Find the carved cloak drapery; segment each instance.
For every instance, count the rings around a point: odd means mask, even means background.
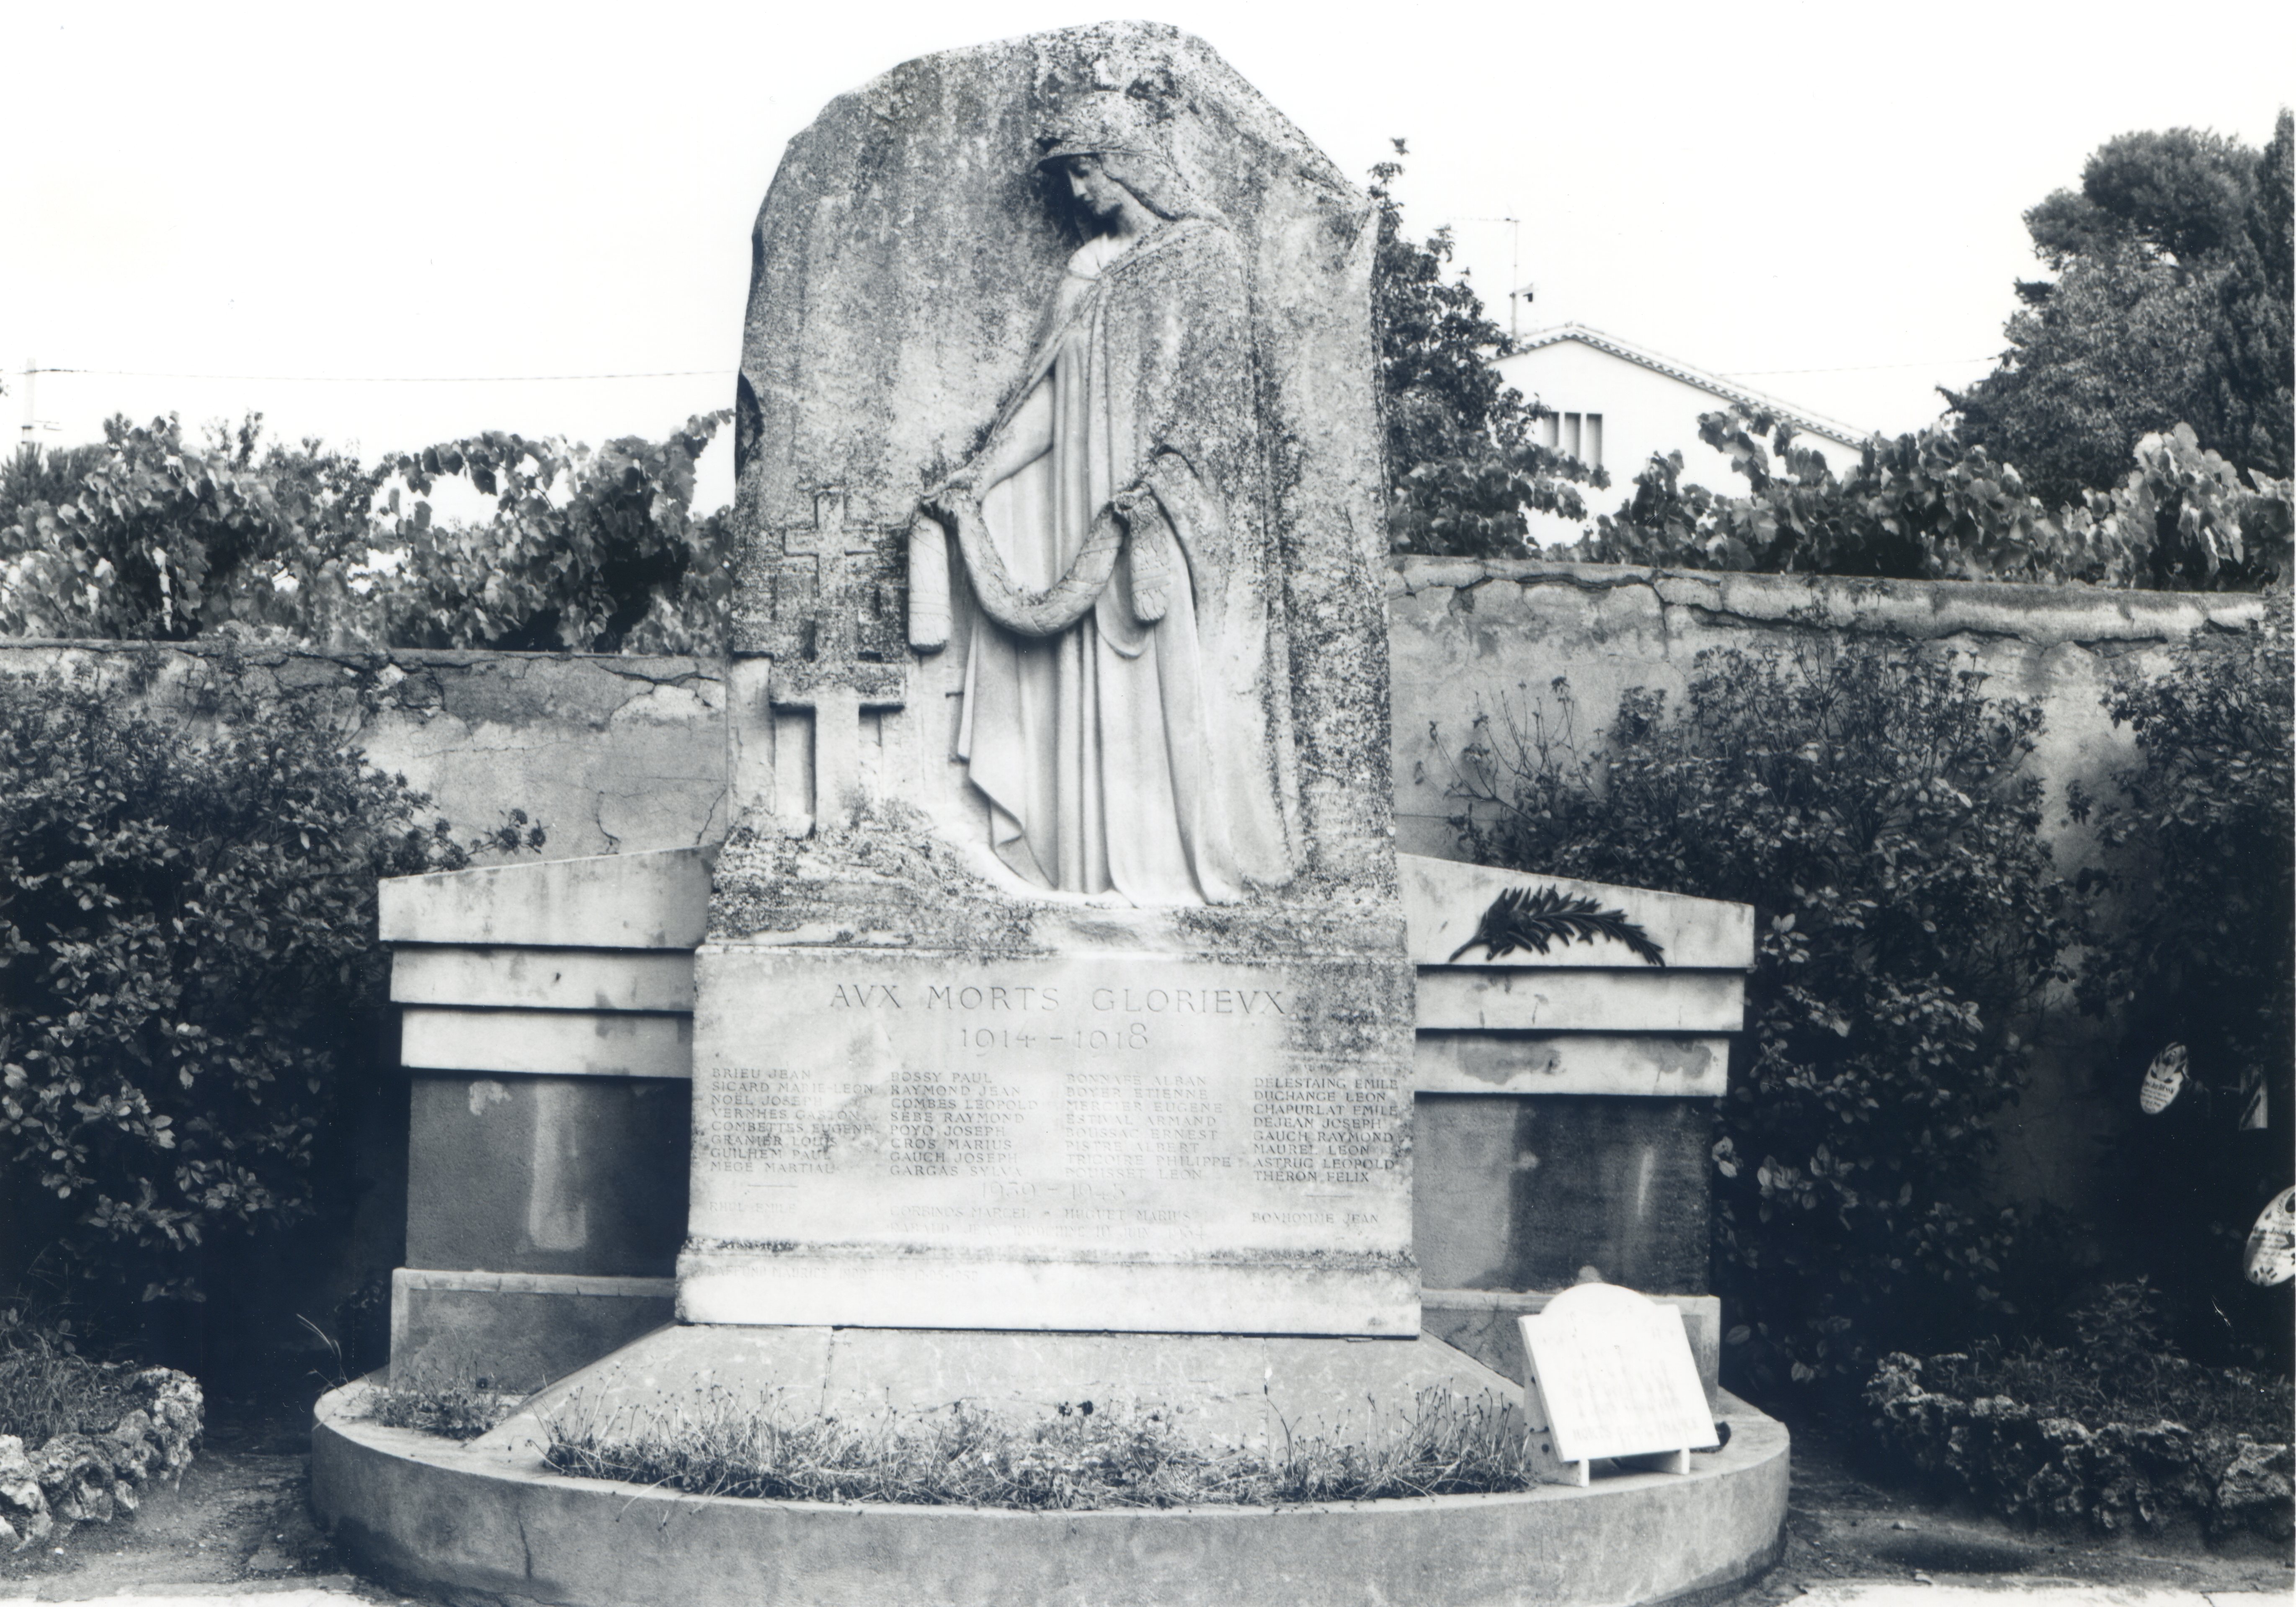
[[[1280,798],[1269,626],[1274,603],[1246,281],[1231,233],[1213,220],[1185,217],[1132,242],[1091,241],[1072,258],[1029,374],[999,428],[1049,433],[1049,449],[980,492],[982,520],[1013,581],[1030,589],[1051,586],[1081,551],[1093,521],[1120,492],[1147,488],[1112,577],[1089,614],[1055,636],[1028,638],[982,617],[972,632],[955,754],[988,802],[992,845],[1028,880],[1067,891],[1116,892],[1142,906],[1234,901],[1248,883],[1281,884],[1293,871]]]

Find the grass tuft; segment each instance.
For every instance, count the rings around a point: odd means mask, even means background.
[[[369,1390],[360,1415],[386,1427],[410,1429],[463,1442],[480,1437],[512,1414],[522,1398],[516,1395],[497,1393],[486,1387],[488,1381],[462,1373],[419,1374],[405,1386],[379,1386]]]
[[[932,1411],[885,1411],[856,1420],[753,1408],[713,1390],[696,1413],[592,1421],[573,1400],[548,1423],[547,1465],[563,1474],[673,1488],[688,1493],[784,1500],[1069,1510],[1330,1502],[1521,1490],[1533,1483],[1520,1416],[1504,1400],[1428,1391],[1368,1436],[1290,1432],[1266,1450],[1202,1444],[1185,1434],[1168,1410],[1141,1406],[1062,1405],[1054,1415],[1029,1423],[993,1415],[967,1402]]]
[[[133,1388],[135,1366],[96,1361],[81,1353],[69,1322],[42,1323],[29,1319],[17,1305],[0,1308],[0,1432],[18,1437],[28,1448],[37,1448],[58,1433],[103,1433],[145,1403]]]

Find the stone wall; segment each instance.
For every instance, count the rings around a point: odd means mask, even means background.
[[[2075,867],[2089,856],[2091,833],[2065,821],[2065,787],[2078,778],[2095,787],[2136,756],[2130,732],[2112,726],[2102,701],[2116,675],[2158,673],[2177,644],[2251,629],[2264,611],[2256,596],[2105,591],[2092,588],[1657,570],[1629,566],[1406,558],[1397,562],[1390,590],[1398,847],[1406,851],[1456,857],[1451,761],[1476,716],[1556,709],[1551,681],[1567,676],[1577,705],[1580,750],[1595,746],[1624,692],[1637,685],[1665,690],[1677,705],[1702,651],[1782,649],[1827,636],[1875,639],[1917,652],[1952,653],[1987,675],[1989,693],[2040,700],[2047,725],[2028,764],[2046,785],[2046,825],[2061,866]],[[2005,1195],[2045,1198],[2078,1211],[2103,1187],[2096,1143],[2128,1115],[2097,1094],[2094,1027],[2070,1009],[2053,1010],[2039,1028],[2043,1050],[2029,1092],[2004,1125],[1996,1181]]]
[[[2113,728],[2100,701],[2116,673],[2158,671],[2177,643],[2249,629],[2263,612],[2256,597],[2096,591],[2083,588],[1659,571],[1634,566],[1401,559],[1390,579],[1398,848],[1439,857],[1456,856],[1445,750],[1456,750],[1477,711],[1529,710],[1558,676],[1568,676],[1585,723],[1599,726],[1630,686],[1663,687],[1678,698],[1704,649],[1771,647],[1837,634],[1900,643],[1909,651],[1963,653],[1997,692],[2041,699],[2048,725],[2030,763],[2047,787],[2047,821],[2062,865],[2080,863],[2087,836],[2063,823],[2064,787],[2076,777],[2094,782],[2134,756],[2128,732]],[[321,700],[357,733],[373,759],[433,793],[435,809],[465,830],[485,827],[514,806],[547,826],[551,857],[715,844],[724,832],[725,683],[718,667],[696,659],[412,651],[385,655],[268,650],[248,652],[241,673],[267,680],[284,694]],[[2099,1187],[2095,1142],[2126,1115],[2097,1096],[2087,1027],[2068,1009],[2043,1024],[2046,1050],[2029,1094],[2004,1129],[1998,1178],[2004,1193],[2085,1208]],[[135,648],[127,644],[0,643],[0,673],[93,664],[124,671]],[[152,697],[176,707],[192,663],[222,659],[215,648],[168,647]]]
[[[712,844],[724,835],[724,677],[718,665],[692,658],[409,650],[381,653],[262,648],[234,655],[203,643],[161,647],[159,671],[146,695],[156,707],[187,712],[199,670],[242,675],[256,692],[314,701],[354,733],[373,763],[431,794],[433,809],[465,834],[494,825],[512,808],[545,824],[550,858]],[[127,678],[142,647],[131,643],[0,642],[0,673],[90,672]]]

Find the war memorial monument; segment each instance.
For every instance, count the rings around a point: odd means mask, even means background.
[[[758,221],[736,405],[738,556],[722,846],[456,873],[385,887],[414,1106],[407,1263],[394,1283],[392,1373],[452,1356],[533,1397],[517,1417],[467,1447],[362,1422],[353,1386],[321,1403],[314,1500],[343,1544],[385,1570],[503,1602],[1647,1602],[1727,1588],[1774,1557],[1786,1492],[1784,1430],[1715,1388],[1697,1113],[1719,1093],[1752,939],[1742,907],[1403,857],[1394,851],[1369,206],[1327,160],[1200,41],[1156,25],[1108,23],[921,58],[834,102],[788,147]],[[1545,1446],[1556,1481],[1512,1494],[1271,1508],[1017,1512],[703,1497],[554,1475],[537,1440],[554,1411],[659,1421],[706,1399],[849,1415],[966,1403],[1024,1420],[1083,1400],[1155,1405],[1221,1444],[1252,1445],[1303,1426],[1366,1436],[1427,1392],[1499,1403]],[[1502,1269],[1481,1268],[1460,1238],[1517,1185],[1478,1159],[1541,1098],[1570,1203]],[[1538,889],[1603,905],[1635,936],[1532,948],[1505,934]],[[1578,1366],[1606,1304],[1676,1337],[1673,1373]],[[1663,1393],[1696,1435],[1633,1438]]]

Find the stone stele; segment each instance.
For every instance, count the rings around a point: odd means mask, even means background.
[[[788,148],[757,224],[740,388],[732,776],[739,824],[715,866],[709,935],[696,955],[693,1189],[679,1313],[695,1323],[1410,1337],[1419,1327],[1410,1213],[1412,992],[1392,846],[1367,205],[1329,161],[1201,42],[1162,26],[1108,23],[921,58],[834,102]]]

